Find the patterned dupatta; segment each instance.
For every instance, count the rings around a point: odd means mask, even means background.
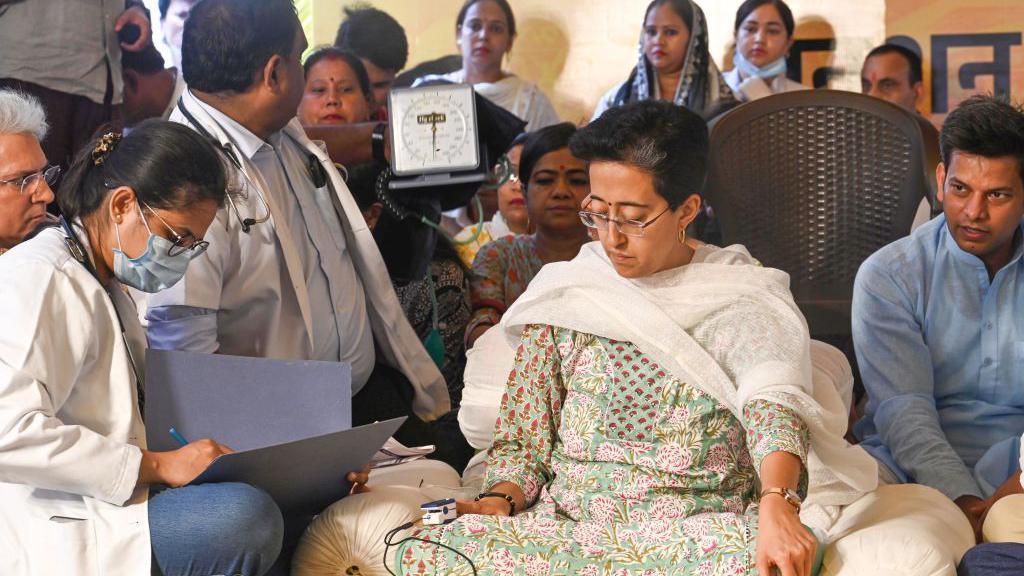
[[[689,42],[681,76],[672,102],[703,116],[716,114],[739,103],[710,54],[707,28],[704,13],[698,5],[690,0],[693,16]],[[644,53],[644,33],[642,29],[639,46],[639,62],[614,98],[613,107],[632,102],[657,98],[657,74]]]

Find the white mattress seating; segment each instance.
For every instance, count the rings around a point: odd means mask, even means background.
[[[921,485],[883,486],[843,509],[829,533],[821,576],[955,576],[957,563],[974,542],[971,527],[958,508],[941,493]],[[372,472],[370,480],[371,492],[349,497],[331,506],[311,524],[293,561],[293,576],[383,575],[384,538],[389,530],[420,517],[419,504],[447,496],[469,498],[482,489],[486,452],[481,452],[471,461],[461,478],[453,469],[440,462],[418,461]],[[459,423],[471,445],[480,450],[488,448],[514,354],[496,329],[486,333],[469,353]],[[852,372],[842,352],[826,344],[811,341],[815,385],[835,385],[848,409],[852,394]],[[1023,504],[1013,510],[1024,510]]]

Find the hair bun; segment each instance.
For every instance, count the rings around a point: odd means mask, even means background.
[[[109,155],[114,151],[123,138],[121,133],[112,131],[103,135],[92,151],[92,159],[94,166],[101,166]]]

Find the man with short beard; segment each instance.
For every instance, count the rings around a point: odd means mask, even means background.
[[[878,459],[883,482],[913,482],[931,486],[952,499],[967,516],[980,542],[983,522],[995,501],[1006,494],[1023,492],[1019,476],[1020,438],[1024,425],[1024,269],[1022,240],[1024,211],[1024,111],[994,97],[978,96],[969,99],[947,117],[940,139],[942,161],[937,168],[937,181],[944,214],[871,256],[858,271],[853,300],[853,335],[861,374],[869,399],[865,416],[854,428],[864,447]]]

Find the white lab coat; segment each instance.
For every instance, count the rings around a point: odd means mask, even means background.
[[[151,555],[146,487],[135,487],[146,437],[137,405],[136,381],[112,297],[117,299],[134,357],[141,362],[146,338],[131,311],[131,302],[117,289],[112,295],[69,253],[62,230],[52,227],[0,257],[0,503],[0,574],[7,576],[136,576],[150,574]]]
[[[229,204],[220,210],[206,234],[212,248],[191,263],[184,279],[175,286],[150,298],[149,309],[175,305],[216,311],[217,349],[200,351],[286,359],[310,359],[312,355],[312,315],[331,312],[311,309],[300,257],[274,198],[282,192],[269,193],[257,169],[241,154],[236,154],[251,182],[262,189],[272,220],[254,226],[246,234]],[[284,134],[316,157],[328,175],[330,185],[341,211],[347,246],[366,295],[368,314],[379,358],[404,373],[416,391],[412,410],[424,420],[433,420],[451,410],[446,382],[404,315],[372,233],[333,162],[322,149],[309,139],[296,118],[283,129]],[[187,89],[181,98],[189,112],[215,138],[224,143],[231,140]],[[264,210],[253,192],[247,200],[236,200],[243,214],[261,214]],[[301,316],[306,332],[297,338],[293,331],[277,329],[281,324],[291,324]],[[190,125],[180,110],[175,110],[170,120]],[[154,347],[163,346],[155,337],[151,324],[151,337]],[[187,334],[175,346],[189,347]]]

